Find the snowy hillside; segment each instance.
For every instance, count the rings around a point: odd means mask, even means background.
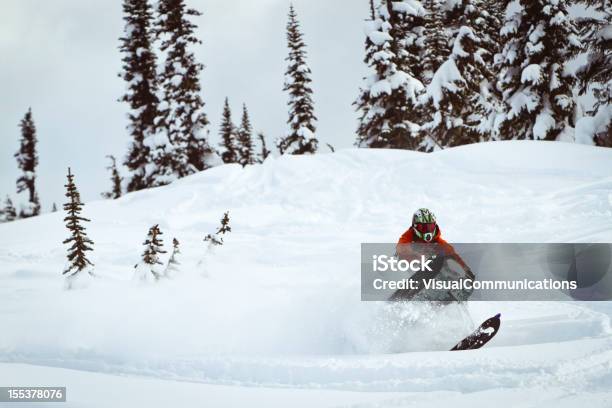
[[[188,395],[214,406],[321,406],[354,405],[365,406],[483,406],[486,399],[497,398],[495,406],[609,406],[612,402],[612,306],[608,303],[515,302],[511,303],[474,302],[468,306],[475,322],[501,311],[504,320],[499,335],[480,351],[447,353],[459,335],[446,329],[421,306],[394,307],[381,302],[360,302],[360,242],[394,242],[409,225],[413,209],[429,206],[436,214],[446,240],[453,242],[612,242],[612,150],[588,146],[547,142],[497,142],[453,148],[431,154],[388,150],[346,150],[333,154],[276,158],[254,166],[224,165],[180,180],[168,186],[132,193],[118,200],[87,202],[82,214],[92,220],[86,227],[95,244],[92,259],[97,276],[86,289],[65,291],[61,274],[65,261],[63,214],[55,213],[0,225],[0,385],[68,385],[68,406],[170,406],[170,398]],[[181,242],[180,269],[175,278],[145,285],[132,279],[149,226],[159,224],[167,250],[174,236]],[[207,252],[202,238],[214,231],[225,210],[230,214],[232,231],[212,254]],[[116,387],[116,394],[99,392],[106,385]],[[190,406],[185,397],[175,406]]]

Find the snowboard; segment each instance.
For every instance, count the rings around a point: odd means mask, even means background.
[[[450,351],[471,350],[480,348],[494,337],[497,333],[499,329],[501,321],[500,320],[500,315],[499,313],[485,321],[471,334],[455,345]]]

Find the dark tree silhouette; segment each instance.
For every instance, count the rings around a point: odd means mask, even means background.
[[[128,104],[130,108],[128,115],[128,128],[131,138],[130,146],[124,163],[128,169],[127,192],[144,189],[153,185],[146,168],[152,160],[150,151],[151,139],[156,133],[156,119],[158,115],[157,81],[156,74],[156,56],[152,49],[152,10],[147,0],[123,0],[123,8],[125,25],[124,36],[120,38],[120,50],[124,55],[122,60],[123,64],[120,76],[127,82],[127,92],[119,100]]]
[[[576,102],[572,92],[576,81],[576,75],[565,69],[566,62],[575,56],[580,49],[580,41],[574,21],[567,10],[570,4],[567,0],[519,0],[512,9],[509,4],[501,39],[504,46],[500,58],[500,71],[498,85],[503,97],[503,114],[499,127],[499,135],[501,139],[531,139],[556,140],[561,136],[573,135],[573,131]]]
[[[163,91],[162,103],[160,105],[160,125],[165,128],[170,142],[173,146],[173,172],[180,177],[209,168],[208,160],[213,152],[207,141],[207,127],[209,122],[204,111],[204,103],[200,95],[202,90],[199,78],[204,65],[196,61],[193,51],[188,48],[202,43],[195,35],[196,25],[189,20],[202,14],[198,11],[187,7],[184,0],[160,0],[158,4],[158,17],[156,27],[157,36],[161,41],[161,51],[165,52],[165,62],[160,78],[160,85]]]
[[[121,186],[123,178],[121,177],[117,168],[115,156],[111,155],[106,156],[111,160],[111,164],[107,168],[111,173],[111,184],[112,186],[110,191],[102,193],[103,198],[116,199],[122,196],[122,190]]]
[[[220,128],[220,134],[221,140],[220,145],[223,150],[221,152],[221,157],[224,163],[237,163],[239,158],[239,152],[236,128],[232,121],[228,98],[226,97],[225,99]]]
[[[423,89],[423,61],[418,57],[422,47],[423,37],[422,31],[424,10],[415,2],[418,7],[394,7],[402,2],[382,1],[375,6],[371,5],[371,20],[367,22],[366,54],[364,61],[369,67],[370,74],[365,78],[358,97],[354,104],[360,114],[356,145],[361,147],[380,148],[394,148],[418,150],[423,139],[418,131],[418,123],[421,118],[416,102]]]
[[[0,212],[0,221],[3,222],[9,222],[13,221],[18,218],[17,217],[17,213],[12,201],[10,197],[7,195],[2,209]]]
[[[318,142],[314,135],[316,118],[314,114],[314,104],[312,98],[312,90],[310,86],[311,81],[310,77],[311,71],[306,62],[306,45],[304,41],[293,5],[290,5],[289,16],[289,21],[287,25],[287,37],[289,52],[287,59],[288,67],[285,76],[284,90],[289,92],[289,118],[287,122],[290,128],[286,136],[279,140],[277,146],[281,154],[295,154],[316,153]]]
[[[229,211],[224,213],[224,214],[221,220],[221,224],[215,234],[208,234],[204,239],[205,242],[209,242],[209,244],[214,246],[223,245],[224,241],[222,236],[231,231],[231,227],[229,225]]]
[[[229,220],[230,222],[229,215],[229,211],[228,211],[226,212],[225,212],[221,220],[221,225],[216,234],[220,235],[224,235],[226,233],[231,232],[231,228],[229,225]]]
[[[594,116],[599,115],[606,115],[605,111],[609,111],[612,104],[612,37],[609,33],[612,28],[612,8],[609,0],[579,0],[579,2],[596,10],[600,17],[588,16],[580,18],[578,25],[583,38],[583,51],[586,51],[586,62],[579,67],[577,74],[580,93],[584,95],[591,89],[595,100],[592,111],[586,113]],[[592,135],[594,143],[599,146],[612,147],[612,118],[609,118],[601,127],[600,132]]]
[[[156,280],[163,276],[159,269],[158,265],[163,265],[159,258],[159,254],[167,253],[163,248],[163,241],[161,238],[162,233],[159,228],[158,223],[149,229],[147,237],[143,244],[145,249],[142,255],[142,260],[141,264],[137,265],[136,264],[137,270],[142,267],[139,272],[143,275],[139,276],[143,280],[147,279],[149,274],[151,276]]]
[[[67,228],[70,232],[71,236],[62,242],[70,245],[67,256],[69,264],[67,268],[62,273],[70,277],[85,272],[93,274],[91,269],[92,263],[87,259],[86,252],[93,250],[93,241],[87,237],[86,231],[82,223],[91,221],[81,216],[82,209],[83,205],[80,198],[80,195],[74,182],[74,176],[71,171],[68,167],[66,190],[65,196],[68,198],[68,202],[64,204],[63,209],[68,213],[64,219]]]
[[[240,129],[239,127],[238,133],[239,163],[244,167],[248,165],[254,164],[255,161],[253,149],[252,132],[252,127],[250,121],[246,104],[243,104],[243,110]]]
[[[40,214],[40,204],[38,195],[35,186],[36,175],[35,171],[38,164],[38,157],[36,151],[36,146],[37,142],[35,125],[33,119],[31,107],[20,122],[21,133],[20,150],[14,155],[17,160],[18,167],[22,170],[22,174],[17,180],[17,193],[27,190],[29,194],[28,203],[20,212],[20,217],[25,218],[38,215]]]
[[[267,149],[264,133],[260,132],[257,135],[260,142],[260,148],[261,148],[258,160],[259,163],[263,163],[269,155],[270,155],[271,151]]]

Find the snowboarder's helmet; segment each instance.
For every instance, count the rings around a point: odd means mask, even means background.
[[[435,216],[432,212],[425,208],[421,208],[416,211],[413,216],[412,225],[414,231],[417,237],[426,242],[431,242],[435,236],[437,232],[437,225]]]

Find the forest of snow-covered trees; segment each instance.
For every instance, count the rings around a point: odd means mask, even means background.
[[[121,99],[129,105],[129,130],[132,142],[124,164],[127,168],[126,191],[131,191],[167,184],[173,180],[215,166],[221,157],[223,163],[238,163],[244,166],[263,160],[267,156],[264,138],[260,137],[261,151],[258,155],[254,149],[255,142],[246,104],[242,108],[242,117],[238,126],[233,123],[229,103],[226,97],[220,129],[221,143],[218,150],[209,144],[208,137],[208,119],[205,113],[199,76],[204,66],[195,60],[192,47],[202,42],[195,35],[196,25],[191,20],[202,13],[188,7],[183,0],[163,0],[158,3],[156,11],[147,0],[125,0],[124,5],[125,35],[120,39],[124,63],[122,75],[128,86],[128,91]],[[305,46],[294,7],[290,6],[287,28],[288,64],[284,88],[289,94],[289,131],[278,139],[277,144],[280,154],[293,154],[314,153],[318,147],[315,132],[310,73],[306,60]]]
[[[345,126],[356,131],[355,144],[360,147],[409,149],[427,152],[465,144],[498,140],[554,140],[612,147],[612,59],[611,55],[612,11],[607,0],[422,0],[368,0],[370,13],[365,17],[365,39],[356,37],[353,41],[364,42],[364,59],[368,72],[361,85],[355,83],[355,94],[351,96],[358,120]],[[255,130],[246,104],[242,103],[239,118],[233,118],[229,98],[225,99],[222,116],[218,119],[220,144],[210,142],[210,119],[206,113],[206,92],[200,79],[207,73],[194,51],[203,41],[198,35],[197,19],[201,12],[190,7],[187,0],[123,0],[123,33],[118,40],[122,66],[120,74],[126,85],[126,92],[118,98],[127,111],[128,125],[124,136],[129,145],[119,158],[109,154],[109,186],[103,197],[116,199],[124,193],[162,185],[222,163],[236,163],[245,166],[263,162],[270,154],[314,154],[320,149],[311,72],[304,33],[318,28],[301,26],[296,8],[288,5],[285,35],[287,47],[285,76],[276,84],[286,92],[288,112],[285,135],[273,135],[267,147],[265,134]],[[42,210],[36,183],[38,156],[34,113],[29,108],[19,125],[21,134],[20,150],[15,154],[20,172],[16,193],[28,192],[23,202],[6,195],[0,210],[0,220],[6,221],[38,215]]]
[[[358,131],[360,146],[402,148],[425,151],[483,141],[522,139],[590,142],[602,146],[612,146],[610,118],[611,69],[610,40],[610,18],[612,11],[606,1],[586,0],[579,3],[592,9],[593,18],[573,18],[568,8],[577,3],[562,0],[514,1],[464,0],[380,1],[371,0],[371,16],[367,22],[366,55],[365,60],[373,74],[366,79],[356,104],[361,115]],[[593,112],[581,112],[577,103],[578,95],[593,92],[596,102]],[[582,62],[575,61],[582,54]]]

